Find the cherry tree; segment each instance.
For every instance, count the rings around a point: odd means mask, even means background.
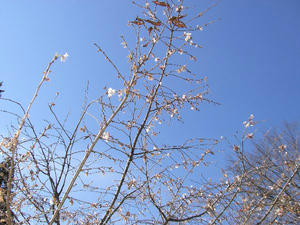
[[[49,103],[49,110],[52,116],[37,127],[28,115],[37,100],[38,94],[42,94],[42,86],[50,82],[50,77],[55,76],[55,72],[51,72],[52,65],[59,60],[68,63],[68,53],[56,54],[46,68],[31,100],[26,108],[13,100],[1,99],[18,105],[22,111],[20,115],[16,113],[17,125],[12,127],[11,136],[2,136],[1,153],[9,162],[6,193],[6,224],[125,224],[153,224],[190,223],[213,224],[226,222],[230,208],[239,196],[244,180],[244,175],[229,178],[224,172],[225,179],[216,181],[202,175],[207,169],[208,161],[214,154],[214,147],[219,140],[204,138],[192,138],[180,144],[166,141],[162,142],[159,138],[160,131],[171,122],[183,121],[182,113],[186,110],[199,110],[204,103],[217,104],[209,96],[206,77],[192,71],[189,64],[197,60],[193,53],[202,47],[195,38],[194,34],[201,31],[214,21],[201,24],[199,19],[216,4],[194,15],[187,1],[141,1],[132,3],[141,10],[141,14],[131,20],[129,24],[133,31],[135,39],[134,43],[122,36],[122,45],[128,52],[128,69],[123,72],[99,43],[94,43],[95,50],[114,68],[119,82],[119,86],[105,88],[105,92],[95,100],[86,103],[78,120],[72,122],[73,128],[66,127],[66,119],[55,111],[55,102]]]

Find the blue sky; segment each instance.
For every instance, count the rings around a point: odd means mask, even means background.
[[[222,105],[202,104],[200,112],[188,110],[184,112],[185,122],[168,124],[160,139],[178,143],[190,137],[218,138],[222,135],[232,140],[235,132],[243,129],[242,122],[248,118],[250,114],[254,114],[256,120],[262,121],[262,127],[278,126],[284,121],[299,121],[300,73],[300,40],[299,0],[223,0],[219,5],[207,13],[201,20],[203,24],[213,20],[220,19],[192,37],[203,46],[196,54],[198,61],[190,64],[195,72],[207,76],[212,98]],[[127,50],[122,47],[120,35],[133,38],[133,33],[127,25],[129,21],[134,19],[139,12],[128,0],[29,0],[2,1],[0,8],[0,81],[4,82],[4,90],[3,97],[13,99],[26,106],[30,100],[46,66],[56,52],[63,53],[67,52],[70,56],[65,63],[58,62],[53,66],[49,81],[42,89],[37,102],[30,114],[36,125],[42,125],[42,119],[49,119],[48,104],[53,101],[58,91],[60,93],[55,108],[62,117],[70,113],[69,125],[78,118],[84,101],[84,93],[88,80],[90,84],[89,93],[89,101],[105,93],[104,86],[117,88],[120,83],[116,81],[114,70],[96,50],[92,43],[98,43],[123,71],[128,71]],[[12,120],[4,113],[0,113],[0,134],[5,133]],[[212,0],[186,0],[199,8],[201,3],[204,9],[212,4]],[[0,100],[0,110],[5,109],[20,112],[6,102]]]
[[[163,137],[169,140],[194,136],[209,137],[232,136],[235,131],[242,129],[242,123],[252,112],[258,121],[264,121],[264,127],[280,125],[282,121],[299,121],[300,71],[299,67],[300,51],[299,37],[300,31],[299,9],[300,4],[299,0],[243,0],[237,1],[229,0],[222,2],[203,17],[201,21],[205,23],[220,18],[220,20],[210,25],[194,37],[204,46],[197,53],[198,62],[192,64],[194,71],[207,76],[212,98],[222,104],[219,106],[203,104],[200,112],[186,112],[185,124],[175,124]],[[29,102],[47,64],[56,52],[62,53],[67,52],[70,56],[65,64],[55,63],[50,81],[43,88],[39,98],[39,104],[32,110],[31,117],[39,119],[47,117],[47,105],[54,99],[56,92],[60,93],[56,108],[62,115],[71,112],[71,118],[77,118],[83,102],[84,90],[89,79],[90,85],[90,100],[104,93],[103,87],[116,85],[113,69],[96,51],[92,43],[96,42],[126,71],[126,52],[121,45],[120,35],[131,36],[127,23],[136,17],[138,9],[131,5],[131,1],[119,0],[112,1],[104,0],[99,1],[67,0],[41,1],[33,0],[31,1],[3,1],[0,8],[0,27],[1,31],[0,42],[0,80],[4,82],[4,97],[14,99],[25,105]],[[192,0],[192,5],[202,4],[204,8],[212,4],[210,0],[202,1]],[[0,122],[1,131],[8,123],[6,117],[1,113]],[[0,109],[9,107],[6,103],[1,102]]]

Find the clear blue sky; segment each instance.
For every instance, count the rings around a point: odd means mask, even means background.
[[[196,63],[191,63],[194,71],[207,76],[212,98],[222,104],[219,106],[203,104],[200,113],[188,110],[184,113],[185,123],[174,123],[164,130],[161,139],[177,143],[191,137],[205,137],[218,138],[222,135],[231,139],[236,131],[242,129],[242,122],[248,118],[250,114],[254,114],[256,120],[264,121],[264,127],[278,126],[284,121],[299,121],[300,75],[300,0],[223,0],[218,6],[207,13],[200,21],[204,23],[220,18],[220,20],[210,25],[192,38],[200,42],[203,48],[198,50]],[[40,119],[49,119],[48,104],[55,98],[56,92],[60,93],[55,108],[60,115],[65,115],[70,112],[70,127],[74,127],[72,122],[78,118],[84,98],[84,92],[88,79],[90,83],[89,100],[94,99],[104,93],[104,86],[117,88],[114,70],[95,49],[92,43],[97,42],[119,66],[122,70],[127,71],[126,49],[122,48],[120,36],[132,37],[133,33],[129,31],[128,21],[133,20],[139,11],[131,4],[131,0],[20,0],[18,1],[1,1],[0,12],[0,80],[4,82],[4,90],[3,97],[14,99],[26,106],[30,100],[46,66],[56,52],[63,53],[67,52],[70,56],[65,63],[57,62],[52,69],[51,79],[42,89],[35,106],[30,114],[36,124],[41,125]],[[10,117],[0,112],[0,134],[5,133],[6,128],[10,123]],[[201,4],[204,9],[212,4],[212,0],[185,0],[195,6]],[[0,109],[9,109],[15,111],[5,101],[0,101]]]
[[[267,126],[277,126],[283,121],[299,121],[300,73],[300,21],[299,16],[300,4],[299,0],[225,0],[201,19],[203,23],[219,18],[219,21],[209,26],[195,37],[204,47],[197,52],[198,61],[193,65],[194,71],[208,76],[212,97],[222,106],[203,105],[201,112],[187,112],[186,124],[178,124],[165,136],[169,141],[173,138],[196,136],[209,137],[232,136],[235,131],[242,128],[242,122],[253,112],[257,120],[266,121]],[[40,104],[35,107],[31,115],[40,118],[45,118],[48,103],[54,98],[57,91],[61,94],[56,106],[57,110],[65,114],[70,111],[72,116],[77,117],[82,103],[86,81],[90,80],[90,100],[104,93],[104,85],[115,87],[114,71],[97,52],[92,42],[96,42],[126,71],[126,52],[121,45],[120,35],[129,36],[128,21],[134,19],[138,10],[126,0],[109,1],[105,0],[62,0],[47,1],[36,0],[26,1],[19,1],[2,1],[0,9],[0,81],[4,81],[5,97],[14,99],[26,105],[30,100],[47,64],[56,52],[62,53],[67,52],[70,56],[65,64],[56,63],[49,83],[43,88],[39,98]],[[194,5],[200,4],[209,6],[213,1],[192,0]],[[0,122],[1,131],[8,122],[1,113]],[[8,107],[1,101],[0,109]]]

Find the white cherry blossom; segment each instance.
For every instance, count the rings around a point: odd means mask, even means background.
[[[116,90],[111,88],[108,88],[107,94],[109,98],[113,96],[116,92]]]
[[[62,54],[60,58],[61,62],[65,62],[67,57],[69,57],[68,53],[66,52],[63,56]]]

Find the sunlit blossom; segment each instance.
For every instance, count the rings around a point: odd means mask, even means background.
[[[252,133],[248,133],[247,136],[250,140],[251,139],[254,137],[254,134]]]
[[[127,48],[127,46],[126,42],[123,41],[121,44],[123,47],[123,48]]]
[[[110,137],[110,136],[109,132],[104,132],[102,136],[102,139],[106,141],[107,143],[108,141]]]
[[[109,98],[113,96],[116,92],[116,90],[111,88],[108,88],[107,93],[107,94]]]
[[[178,7],[176,7],[176,12],[181,12],[182,11],[184,7],[182,5]]]
[[[191,41],[189,40],[193,37],[191,37],[191,33],[187,32],[184,32],[185,40],[186,42]]]
[[[243,124],[245,127],[245,128],[249,127],[250,124],[248,123],[250,122],[244,121]]]
[[[63,56],[62,54],[60,58],[61,62],[65,62],[67,58],[68,57],[69,57],[68,53],[66,52]]]
[[[254,115],[252,113],[249,117],[249,120],[253,120],[254,119]]]
[[[203,27],[198,25],[197,24],[196,29],[197,29],[201,31],[203,31]]]

